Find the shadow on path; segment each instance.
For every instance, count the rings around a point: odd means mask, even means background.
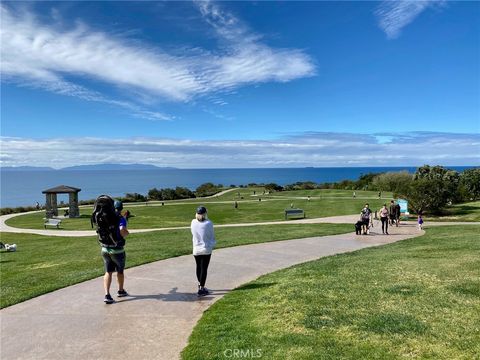
[[[131,294],[127,297],[117,300],[117,303],[127,302],[132,301],[150,299],[169,302],[175,301],[188,302],[195,302],[199,301],[212,299],[216,295],[224,295],[232,290],[228,289],[217,290],[213,289],[209,289],[210,294],[206,296],[200,297],[195,293],[177,292],[178,287],[174,287],[166,294],[158,293],[160,294],[139,295]]]

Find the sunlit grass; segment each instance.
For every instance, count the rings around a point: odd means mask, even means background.
[[[229,293],[209,309],[197,325],[183,354],[183,359],[223,359],[235,349],[255,352],[260,350],[262,359],[387,359],[413,358],[434,359],[476,359],[480,353],[480,333],[478,325],[480,320],[480,226],[457,227],[430,228],[424,236],[377,248],[371,248],[321,259],[264,276]]]

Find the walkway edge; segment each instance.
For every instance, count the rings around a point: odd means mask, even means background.
[[[116,304],[110,306],[104,305],[101,278],[91,280],[47,294],[7,308],[0,311],[1,323],[1,359],[115,359],[119,358],[136,359],[178,359],[195,325],[205,310],[229,291],[262,275],[322,257],[390,243],[423,234],[412,223],[400,227],[391,235],[359,236],[348,234],[247,245],[216,250],[213,256],[207,285],[214,290],[212,295],[198,300],[195,294],[194,262],[190,256],[177,257],[139,266],[127,270],[127,288],[131,296],[119,299]]]

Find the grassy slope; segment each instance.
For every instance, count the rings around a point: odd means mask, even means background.
[[[191,201],[173,202],[165,202],[166,206],[148,205],[150,206],[125,204],[125,210],[129,209],[134,216],[129,223],[130,229],[170,227],[188,226],[196,208],[200,204],[205,204],[209,210],[210,218],[217,224],[275,221],[284,220],[284,209],[292,206],[304,209],[309,218],[351,214],[359,213],[367,200],[374,209],[379,208],[387,199],[378,199],[376,192],[363,192],[364,198],[351,199],[351,191],[325,190],[319,190],[277,193],[270,196],[260,196],[263,200],[258,202],[258,197],[251,196],[254,192],[250,189],[239,189],[240,197],[236,191],[224,195],[216,199],[207,199]],[[32,214],[21,215],[7,221],[8,225],[21,228],[42,229],[44,212]],[[81,218],[75,219],[63,219],[61,228],[67,230],[86,230],[91,229],[90,221],[91,207],[81,208]],[[313,200],[301,199],[297,197],[304,197],[310,193]],[[238,199],[238,209],[233,208],[233,199]],[[227,200],[227,195],[230,199],[225,203],[217,202]],[[261,188],[257,188],[258,195]]]
[[[476,201],[460,204],[456,204],[449,207],[445,209],[444,213],[441,217],[435,216],[430,216],[424,217],[426,221],[430,220],[435,221],[469,221],[480,222],[480,201]]]
[[[377,248],[364,249],[353,253],[329,257],[264,276],[232,292],[216,303],[205,313],[191,336],[189,344],[183,353],[183,359],[222,359],[234,349],[256,352],[259,348],[263,359],[387,359],[410,358],[447,359],[475,359],[480,353],[480,278],[480,226],[430,228],[425,236]]]
[[[12,253],[1,252],[0,257],[0,288],[1,296],[0,307],[5,307],[51,291],[99,276],[103,273],[103,264],[100,255],[100,248],[95,237],[67,238],[39,236],[41,235],[1,233],[1,241],[5,243],[17,243],[18,252]],[[218,243],[217,248],[272,241],[306,237],[328,235],[348,232],[352,230],[351,225],[336,224],[325,224],[297,225],[292,224],[277,226],[262,226],[235,228],[219,228],[215,230]],[[170,230],[166,231],[130,235],[127,240],[127,266],[130,267],[154,261],[191,253],[191,239],[190,230]]]

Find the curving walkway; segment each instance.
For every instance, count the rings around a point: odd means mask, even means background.
[[[97,235],[94,230],[84,230],[80,231],[70,230],[50,229],[46,230],[38,229],[28,229],[12,227],[5,223],[7,220],[13,217],[22,215],[24,214],[11,214],[0,216],[0,232],[23,233],[51,236],[72,237],[93,236]],[[243,223],[231,224],[215,225],[215,227],[231,227],[250,226],[267,225],[290,224],[301,224],[324,223],[354,223],[357,219],[359,215],[347,215],[343,216],[337,216],[320,218],[304,219],[284,221],[276,221],[253,223]],[[149,229],[129,229],[129,233],[141,233],[155,231],[160,231],[184,229],[189,229],[189,226],[183,226],[181,227],[153,228]]]
[[[7,308],[0,311],[1,327],[1,360],[14,359],[132,359],[175,359],[179,357],[193,328],[205,310],[229,291],[264,274],[321,257],[394,242],[424,234],[413,224],[404,224],[397,228],[392,228],[389,236],[376,234],[380,227],[376,224],[370,236],[357,236],[353,233],[333,236],[316,237],[242,246],[216,250],[213,255],[207,284],[213,291],[212,295],[199,299],[195,296],[196,286],[194,271],[195,267],[192,256],[182,256],[140,266],[126,270],[126,287],[131,296],[119,299],[117,303],[108,306],[103,303],[102,279],[98,278],[52,292]]]
[[[26,213],[21,213],[19,214],[0,215],[0,232],[23,233],[34,234],[48,236],[73,237],[94,236],[96,235],[95,230],[86,230],[78,231],[72,230],[50,229],[46,230],[38,229],[28,229],[12,227],[4,223],[9,219],[16,216],[24,215]],[[295,224],[333,223],[345,223],[354,224],[358,219],[359,215],[355,214],[356,215],[347,215],[327,217],[292,220],[288,220],[252,223],[222,224],[215,225],[216,228],[225,227],[257,226],[264,225]],[[181,227],[151,228],[152,229],[129,229],[129,233],[142,233],[156,231],[163,231],[183,229],[189,229],[189,226],[183,226]],[[461,224],[466,225],[479,224],[474,222],[427,222],[424,226],[457,225]],[[410,221],[409,223],[414,224],[415,222]]]
[[[0,359],[119,359],[177,359],[187,343],[188,337],[205,310],[229,291],[264,274],[321,257],[389,243],[421,235],[414,222],[404,223],[399,227],[390,228],[390,236],[377,234],[381,227],[377,221],[370,236],[357,236],[353,233],[340,235],[291,240],[241,246],[215,250],[209,272],[208,285],[213,291],[212,295],[201,299],[196,298],[195,264],[191,256],[182,256],[127,269],[126,274],[126,287],[131,296],[119,299],[115,305],[104,305],[102,278],[95,279],[49,293],[13,306],[0,310],[1,348]],[[326,218],[243,224],[230,224],[222,226],[246,226],[272,224],[317,223],[354,223],[359,215],[349,215]],[[91,231],[36,230],[9,228],[3,223],[9,215],[1,217],[0,230],[30,233],[52,236],[90,236],[95,233]],[[430,223],[426,225],[479,224],[473,223]],[[171,228],[137,230],[132,232],[167,230]],[[99,256],[99,267],[103,263]]]

